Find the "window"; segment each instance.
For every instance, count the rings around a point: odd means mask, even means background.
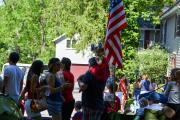
[[[67,48],[71,48],[71,40],[67,40],[66,47]]]
[[[175,37],[180,37],[180,15],[177,15],[175,21]]]
[[[73,39],[72,42],[72,47],[73,49],[77,41]]]
[[[67,40],[66,47],[69,48],[74,48],[77,41],[78,40],[72,39],[71,40]]]

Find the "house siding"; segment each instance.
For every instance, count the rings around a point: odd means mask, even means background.
[[[166,39],[166,43],[165,46],[167,50],[171,53],[173,52],[177,52],[178,48],[179,48],[177,44],[177,41],[174,36],[175,30],[175,16],[173,16],[167,19],[166,20],[167,24],[166,37],[165,35]]]
[[[56,43],[56,54],[55,54],[57,58],[63,59],[61,58],[66,57],[70,58],[72,63],[75,64],[88,64],[88,60],[92,55],[92,53],[88,51],[84,51],[84,52],[82,51],[78,53],[77,52],[74,48],[67,48],[66,45],[67,39],[65,39],[60,42]]]

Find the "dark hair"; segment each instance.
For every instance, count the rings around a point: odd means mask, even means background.
[[[70,70],[71,64],[71,60],[69,58],[63,57],[61,61],[61,62],[64,66],[64,68],[62,69],[66,70]]]
[[[180,71],[180,68],[175,68],[171,70],[170,77],[173,77],[173,80],[176,80],[176,73],[179,69]]]
[[[44,66],[43,62],[40,60],[35,60],[32,64],[29,70],[27,77],[27,84],[26,82],[27,89],[30,89],[30,82],[32,75],[32,74],[36,74],[36,75],[40,76],[40,75],[42,71],[42,69]]]
[[[77,108],[75,109],[80,110],[82,105],[81,101],[76,101],[75,104],[74,108]]]
[[[114,91],[117,91],[118,87],[118,86],[115,82],[115,84],[110,84],[106,86],[109,88],[112,92],[114,87]],[[114,86],[113,87],[113,85],[114,85]]]
[[[53,68],[54,65],[58,62],[60,62],[59,58],[51,58],[49,61],[48,65],[49,71],[50,72],[52,72]]]
[[[15,52],[11,52],[9,56],[9,60],[14,63],[17,63],[19,61],[20,57],[19,53]]]
[[[31,67],[32,73],[37,74],[39,76],[40,76],[42,69],[44,66],[43,62],[40,60],[36,60],[32,63]]]
[[[92,66],[90,67],[98,65],[95,57],[91,57],[93,58],[90,58],[88,62],[89,62],[89,66]]]

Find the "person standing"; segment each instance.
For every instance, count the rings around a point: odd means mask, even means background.
[[[73,94],[72,94],[74,87],[74,76],[71,72],[70,70],[71,66],[71,60],[69,58],[63,57],[61,61],[61,63],[63,67],[62,70],[63,68],[63,72],[62,72],[64,80],[65,83],[69,83],[70,85],[70,87],[64,89],[63,92],[63,96],[65,100],[62,107],[62,119],[65,120],[70,120],[72,112],[73,112],[75,101],[73,97]]]
[[[26,92],[28,93],[27,96],[27,100],[25,102],[25,107],[27,115],[29,119],[37,120],[41,120],[41,116],[40,112],[32,112],[31,107],[31,105],[32,101],[40,99],[39,98],[39,94],[37,93],[39,93],[38,89],[40,88],[39,77],[40,75],[43,71],[44,64],[43,63],[41,60],[35,60],[32,64],[28,73],[27,78],[26,85],[21,94],[22,97],[24,98]]]
[[[47,81],[48,87],[50,91],[50,93],[48,97],[47,98],[48,112],[51,117],[52,115],[52,120],[62,120],[62,105],[64,101],[64,99],[62,95],[62,93],[63,89],[70,86],[71,85],[64,83],[63,85],[62,83],[62,79],[61,81],[57,74],[57,73],[60,69],[61,67],[61,63],[59,59],[57,58],[51,58],[49,61],[48,66],[49,70],[49,74],[47,76]]]
[[[171,80],[172,81],[168,82],[166,89],[164,93],[167,97],[168,95],[168,99],[167,103],[168,107],[172,108],[175,112],[175,114],[172,119],[175,120],[179,120],[180,118],[180,83],[179,85],[180,81],[179,83],[180,79],[180,70],[179,68],[175,68],[171,70],[171,76],[170,74]]]
[[[127,100],[128,100],[128,95],[129,83],[125,75],[120,79],[119,86],[119,88],[123,95],[122,98],[121,111],[124,112],[124,108]]]
[[[4,70],[4,78],[3,83],[4,81],[3,88],[3,93],[8,94],[12,99],[16,101],[17,104],[18,102],[18,101],[20,94],[21,91],[23,86],[23,81],[24,75],[21,69],[16,65],[20,58],[20,57],[19,53],[15,52],[11,52],[13,53],[10,53],[8,60],[9,64]]]
[[[97,76],[96,78],[96,74],[95,74],[90,71],[97,68],[97,70],[99,66],[98,64],[95,57],[89,59],[89,70],[83,75],[78,78],[79,88],[80,86],[80,91],[82,91],[82,103],[83,115],[83,119],[81,120],[101,120],[103,114],[104,108],[103,92],[106,84],[106,80],[99,80]]]

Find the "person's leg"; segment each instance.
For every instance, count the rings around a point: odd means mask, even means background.
[[[103,112],[101,111],[95,111],[93,116],[94,116],[96,117],[92,120],[101,120],[102,118]]]
[[[103,111],[96,110],[86,109],[87,110],[83,111],[83,119],[81,120],[102,120]]]
[[[65,120],[70,120],[72,112],[73,112],[75,101],[74,100],[68,103],[63,104],[62,111],[62,119]]]
[[[52,120],[62,120],[62,116],[60,112],[59,114],[53,115],[52,116]]]
[[[89,111],[84,109],[83,108],[82,114],[83,112],[82,120],[89,120]]]

